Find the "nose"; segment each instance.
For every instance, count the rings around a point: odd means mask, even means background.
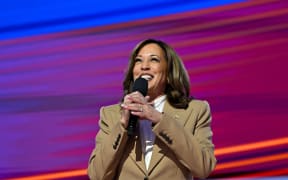
[[[149,70],[150,68],[150,64],[148,60],[144,60],[141,65],[141,70]]]

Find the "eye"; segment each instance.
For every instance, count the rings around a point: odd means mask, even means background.
[[[160,60],[156,58],[151,58],[151,61],[160,62]]]
[[[139,58],[135,58],[134,62],[135,60],[135,63],[140,62],[143,60]]]

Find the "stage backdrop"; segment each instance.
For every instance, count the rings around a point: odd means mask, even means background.
[[[98,130],[99,107],[119,102],[122,95],[122,83],[129,56],[132,49],[138,42],[146,38],[153,38],[164,40],[176,49],[188,70],[191,83],[191,93],[194,97],[207,100],[210,104],[212,110],[215,151],[218,161],[216,169],[210,177],[214,178],[233,177],[245,177],[284,176],[288,174],[288,135],[287,131],[288,109],[288,69],[288,1],[266,0],[239,1],[235,0],[211,1],[187,1],[165,0],[139,2],[135,1],[107,1],[99,2],[84,0],[80,1],[13,1],[1,2],[0,9],[0,118],[1,122],[0,129],[1,142],[0,155],[0,179],[87,179],[86,172],[89,156],[94,146],[94,138]]]

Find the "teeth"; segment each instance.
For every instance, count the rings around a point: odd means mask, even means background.
[[[141,75],[143,76],[140,76],[148,81],[152,79],[153,77],[150,75]]]

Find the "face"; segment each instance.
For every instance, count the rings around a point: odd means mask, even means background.
[[[167,62],[165,58],[164,53],[160,46],[156,44],[151,43],[144,46],[139,52],[134,60],[135,60],[135,64],[133,70],[133,76],[134,80],[140,77],[144,78],[149,81],[148,82],[148,94],[151,98],[155,98],[160,95],[164,94],[166,82],[166,76]]]

